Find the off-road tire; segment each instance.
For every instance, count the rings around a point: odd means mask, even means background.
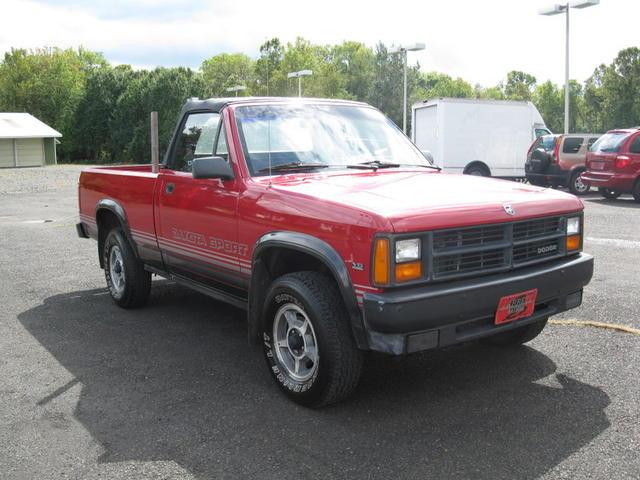
[[[539,335],[545,327],[548,319],[545,318],[534,323],[515,328],[515,329],[492,336],[484,339],[484,342],[494,345],[501,346],[516,346],[530,341]]]
[[[263,347],[266,362],[273,379],[286,396],[295,402],[308,407],[320,407],[341,401],[350,395],[356,387],[362,374],[363,354],[356,346],[352,336],[348,314],[335,282],[324,274],[312,271],[304,271],[286,274],[276,279],[270,286],[265,298],[262,329]],[[292,307],[300,308],[311,324],[316,342],[318,355],[317,366],[312,377],[301,382],[295,379],[281,360],[276,351],[274,327],[277,313]],[[281,347],[281,356],[288,354],[287,347]]]
[[[599,193],[606,199],[607,199],[613,200],[619,198],[621,194],[622,193],[617,191],[606,188],[599,187]]]
[[[103,258],[106,283],[113,300],[118,306],[128,309],[140,307],[145,304],[149,296],[151,285],[151,274],[145,270],[142,263],[136,257],[130,244],[121,228],[114,228],[108,234],[105,240],[103,248]],[[116,280],[112,278],[111,259],[112,249],[118,248],[122,259],[124,274],[124,288],[116,288]]]
[[[584,172],[584,170],[578,170],[580,171],[575,171],[570,175],[568,183],[568,187],[571,193],[575,195],[584,195],[589,192],[590,186],[583,183],[580,177]]]

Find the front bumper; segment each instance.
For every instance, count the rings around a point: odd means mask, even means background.
[[[584,183],[593,187],[600,187],[618,191],[624,193],[628,193],[632,191],[636,176],[634,174],[628,174],[601,172],[588,171],[581,175]]]
[[[364,318],[370,349],[397,355],[447,346],[497,334],[539,320],[580,305],[583,287],[589,283],[593,273],[593,256],[582,253],[577,255],[534,266],[494,275],[381,293],[365,293],[363,300]],[[537,287],[538,293],[533,316],[507,324],[495,326],[494,317],[500,297],[532,289]]]

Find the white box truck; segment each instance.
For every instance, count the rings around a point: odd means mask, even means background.
[[[551,133],[547,128],[539,112],[531,102],[449,98],[439,98],[416,103],[412,106],[412,140],[421,150],[430,152],[436,164],[448,172],[511,178],[525,178],[524,168],[528,149],[536,137]]]

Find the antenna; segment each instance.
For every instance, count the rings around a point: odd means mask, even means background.
[[[267,116],[268,124],[268,157],[269,179],[269,187],[271,187],[272,183],[272,173],[271,168],[272,170],[271,153],[271,148],[270,127],[271,121],[269,115]]]

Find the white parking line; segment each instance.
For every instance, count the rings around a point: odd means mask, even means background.
[[[640,241],[629,240],[621,239],[601,238],[595,237],[586,237],[586,242],[602,245],[612,246],[626,248],[640,248]]]

